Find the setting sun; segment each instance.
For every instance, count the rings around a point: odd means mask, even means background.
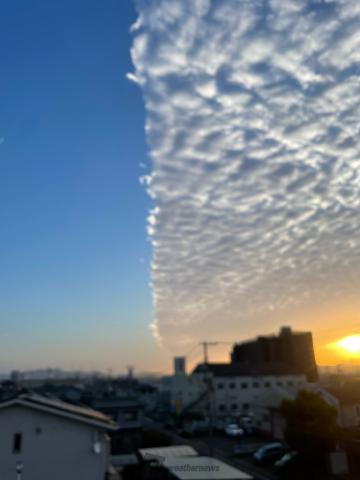
[[[344,338],[337,342],[336,341],[336,346],[344,350],[349,353],[353,354],[360,355],[360,335],[352,335]]]

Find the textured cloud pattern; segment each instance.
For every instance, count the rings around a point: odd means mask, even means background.
[[[154,331],[166,345],[181,347],[195,335],[206,335],[207,325],[218,323],[220,337],[233,322],[250,322],[254,315],[265,322],[269,313],[299,308],[321,298],[325,300],[359,291],[360,215],[360,1],[354,0],[137,0],[139,18],[132,28],[134,40],[131,54],[135,69],[128,77],[139,84],[143,92],[147,112],[146,128],[152,161],[152,171],[143,179],[155,205],[148,219],[148,232],[153,245],[152,282],[155,315]]]

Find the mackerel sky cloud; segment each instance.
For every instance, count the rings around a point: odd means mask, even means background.
[[[218,329],[218,337],[235,324],[248,325],[261,319],[265,331],[267,319],[272,316],[343,295],[351,295],[359,289],[360,217],[360,2],[356,0],[137,0],[138,20],[132,28],[134,39],[132,53],[134,71],[128,77],[141,86],[146,106],[146,128],[153,171],[143,179],[155,205],[148,219],[148,232],[153,245],[152,282],[155,317],[154,330],[166,346],[182,348],[195,338],[207,337]]]

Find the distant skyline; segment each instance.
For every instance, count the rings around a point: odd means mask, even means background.
[[[216,0],[111,0],[45,1],[4,0],[0,22],[0,51],[2,62],[0,81],[0,371],[49,367],[124,372],[129,364],[137,371],[169,372],[174,354],[186,354],[201,340],[237,341],[276,332],[282,324],[314,332],[317,362],[329,365],[353,360],[328,347],[331,342],[360,331],[360,276],[359,123],[360,7],[355,0],[348,1]],[[229,345],[211,349],[210,359],[227,361]],[[194,349],[189,361],[201,360],[201,349]]]

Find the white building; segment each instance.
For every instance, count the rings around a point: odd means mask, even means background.
[[[207,375],[211,377],[212,388],[213,408],[216,417],[220,419],[229,420],[243,414],[247,414],[253,411],[259,400],[267,396],[273,392],[277,392],[282,389],[291,394],[295,394],[300,390],[306,388],[308,383],[304,374],[294,374],[278,369],[276,374],[276,369],[272,371],[263,369],[259,369],[255,370],[249,366],[241,367],[235,364],[213,363],[206,366],[202,364],[198,365],[194,371],[192,376],[199,380],[204,379]]]
[[[206,389],[203,378],[196,376],[186,374],[186,368],[185,359],[181,358],[174,358],[174,374],[162,377],[161,392],[166,395],[170,403],[172,410],[177,413],[181,413],[186,408],[193,405],[196,410],[196,407],[197,400],[203,396]]]
[[[117,426],[106,416],[93,410],[50,399],[36,395],[24,394],[0,404],[0,480],[14,480],[16,476],[16,467],[22,471],[22,479],[27,480],[77,480],[81,479],[92,480],[104,480],[106,472],[109,466],[109,442],[106,432],[110,430],[116,430]]]

